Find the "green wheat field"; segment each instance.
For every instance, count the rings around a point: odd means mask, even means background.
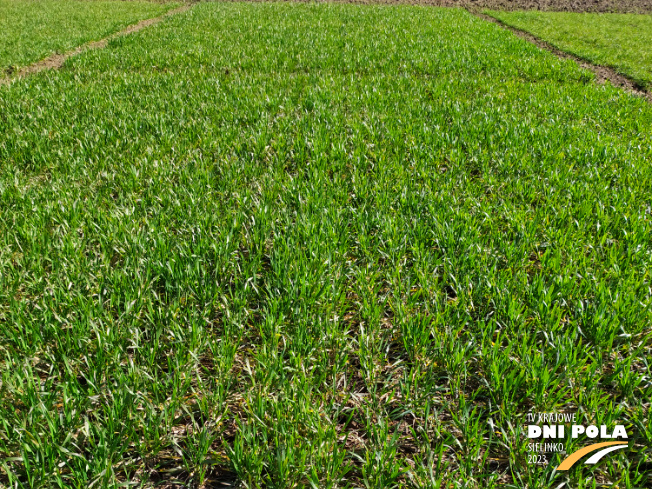
[[[0,86],[0,486],[9,488],[200,487],[295,488],[644,488],[652,484],[652,299],[652,104],[613,86],[593,83],[593,75],[463,10],[412,6],[264,3],[201,3],[156,25],[69,59],[62,69],[43,72]],[[574,412],[583,423],[625,424],[631,445],[595,465],[578,465],[568,472],[555,471],[560,455],[546,465],[529,464],[524,426],[530,412]],[[571,451],[582,445],[568,438]]]

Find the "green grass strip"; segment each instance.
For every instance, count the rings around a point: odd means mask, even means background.
[[[560,49],[599,65],[612,67],[636,81],[648,89],[652,89],[652,16],[648,15],[525,11],[504,12],[488,11],[486,13],[513,27],[526,31]]]

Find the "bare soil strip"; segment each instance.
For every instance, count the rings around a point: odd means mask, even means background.
[[[595,75],[595,81],[599,84],[603,84],[607,81],[611,82],[614,86],[620,87],[626,91],[645,98],[652,103],[652,92],[648,91],[642,86],[633,80],[619,73],[612,68],[593,64],[579,57],[561,50],[550,44],[525,31],[519,29],[508,25],[497,19],[474,10],[475,9],[467,9],[473,14],[487,21],[495,23],[506,29],[510,30],[518,36],[534,44],[540,48],[551,52],[560,58],[573,60],[583,68],[592,71]]]
[[[516,10],[564,11],[567,12],[589,12],[612,13],[648,13],[652,12],[652,0],[426,0],[429,1],[438,1],[443,3],[452,4],[469,9]]]
[[[652,13],[652,0],[317,0],[338,3],[381,5],[396,5],[401,4],[464,8],[477,11],[484,9],[497,10],[530,10],[553,11],[585,12],[620,13]],[[224,1],[279,1],[277,0],[220,0]],[[316,0],[286,0],[308,3]]]
[[[0,85],[8,84],[17,79],[46,70],[61,68],[66,60],[71,57],[78,55],[88,50],[107,47],[109,41],[116,38],[136,32],[144,28],[155,24],[161,21],[166,17],[187,11],[191,7],[188,3],[177,8],[171,10],[158,17],[145,19],[129,26],[124,29],[98,41],[93,41],[82,45],[70,51],[63,54],[54,54],[44,59],[27,66],[20,68],[4,77],[0,77]]]

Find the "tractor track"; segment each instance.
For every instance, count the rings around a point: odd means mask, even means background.
[[[74,49],[62,54],[54,54],[41,60],[8,73],[4,77],[0,77],[0,85],[5,85],[21,78],[47,70],[58,69],[62,67],[67,59],[78,55],[88,50],[105,48],[111,40],[116,38],[134,33],[152,25],[159,23],[166,17],[182,13],[190,9],[191,4],[185,4],[156,17],[142,20],[98,41],[92,41],[79,46]]]

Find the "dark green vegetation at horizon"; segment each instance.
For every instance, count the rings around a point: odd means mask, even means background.
[[[528,32],[564,51],[585,59],[593,63],[614,68],[633,79],[647,89],[652,91],[652,15],[584,13],[527,11],[487,11],[486,13],[500,20],[506,24]]]
[[[137,1],[100,1],[58,0],[0,0],[0,75],[10,67],[24,66],[44,58],[56,52],[63,53],[87,42],[101,39],[123,28],[140,20],[160,15],[178,4]]]
[[[646,486],[652,433],[650,410],[652,199],[652,106],[613,87],[591,84],[591,75],[464,11],[411,7],[227,3],[199,5],[156,26],[70,60],[62,70],[27,78],[0,91],[0,484],[22,487],[112,487],[127,481],[148,487],[178,479],[191,487],[231,474],[248,487],[551,487]],[[612,454],[596,466],[579,465],[566,474],[528,464],[523,428],[526,412],[577,411],[581,421],[626,425],[632,448]],[[569,451],[587,442],[574,440]]]

